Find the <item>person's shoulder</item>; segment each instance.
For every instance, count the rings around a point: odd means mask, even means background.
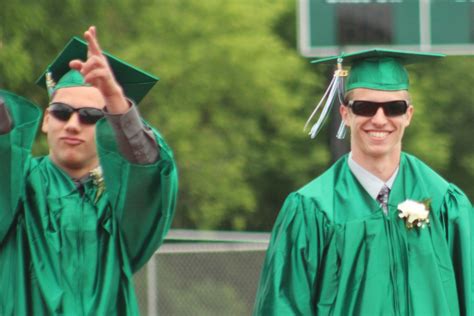
[[[281,208],[275,223],[276,230],[286,230],[303,231],[310,227],[318,226],[325,227],[331,223],[331,218],[325,210],[325,200],[310,196],[299,191],[294,191],[287,196],[283,205]]]
[[[343,176],[345,167],[347,167],[347,154],[337,161],[328,169],[320,175],[308,183],[297,190],[297,193],[308,198],[322,198],[327,199],[333,194],[335,185],[338,180]]]
[[[446,191],[450,183],[445,179],[438,173],[424,162],[418,158],[413,155],[406,153],[402,153],[402,163],[404,163],[406,168],[408,168],[415,177],[417,181],[421,181],[426,184],[430,188],[435,190]]]
[[[286,201],[287,208],[294,208],[306,214],[306,216],[323,216],[330,222],[333,218],[332,213],[327,211],[332,209],[333,201],[334,201],[335,189],[337,182],[347,176],[346,172],[348,168],[347,165],[347,154],[337,161],[328,169],[311,181],[289,195]]]
[[[462,190],[454,184],[449,182],[429,166],[418,158],[412,155],[405,153],[403,153],[405,164],[405,168],[408,168],[414,176],[414,180],[417,182],[417,185],[422,185],[433,199],[433,205],[437,205],[440,206],[448,200],[453,200],[464,201],[461,203],[470,204],[468,198]]]

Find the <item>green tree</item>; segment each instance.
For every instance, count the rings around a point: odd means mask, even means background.
[[[474,121],[474,105],[472,87],[474,80],[474,57],[449,56],[437,64],[425,65],[420,65],[414,72],[413,78],[418,88],[417,97],[422,109],[416,114],[420,119],[414,123],[422,126],[412,138],[419,137],[418,133],[424,134],[424,140],[415,145],[414,151],[437,169],[447,180],[455,183],[463,189],[472,200],[474,196],[474,143],[472,122]],[[430,128],[423,128],[430,123]]]
[[[137,25],[141,32],[136,40],[146,46],[137,47],[136,55],[148,56],[146,63],[155,68],[163,79],[155,93],[155,107],[142,108],[148,118],[163,130],[173,145],[180,169],[180,200],[175,225],[187,227],[244,229],[270,227],[285,195],[298,184],[309,178],[311,171],[324,166],[328,158],[325,146],[320,145],[311,153],[303,142],[302,125],[309,109],[302,111],[304,105],[312,102],[313,90],[319,79],[307,67],[307,61],[302,59],[273,32],[275,21],[287,6],[267,1],[205,1],[164,1],[150,4]]]

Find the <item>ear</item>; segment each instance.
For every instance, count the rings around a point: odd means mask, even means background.
[[[404,126],[409,126],[414,113],[414,107],[411,105],[409,105],[409,106],[405,115],[406,115],[406,125]]]
[[[46,133],[46,134],[48,133],[49,115],[49,111],[46,109],[44,113],[42,124],[42,129],[41,127],[42,132]]]
[[[346,126],[350,126],[349,121],[349,115],[350,115],[348,107],[342,104],[341,103],[339,110],[341,117],[344,122]]]

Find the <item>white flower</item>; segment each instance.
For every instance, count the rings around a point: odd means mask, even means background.
[[[429,224],[429,214],[430,210],[429,207],[430,199],[422,202],[418,202],[413,200],[406,200],[398,205],[399,215],[400,218],[405,218],[407,228],[412,228],[415,226],[424,228],[426,224]]]

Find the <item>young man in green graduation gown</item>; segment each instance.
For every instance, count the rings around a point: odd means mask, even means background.
[[[420,54],[375,49],[321,60],[315,62],[348,62],[352,64],[347,81],[340,111],[344,125],[350,128],[351,152],[340,159],[328,170],[314,180],[288,196],[276,221],[263,269],[254,310],[254,315],[474,315],[473,240],[474,234],[472,205],[464,193],[453,184],[449,183],[417,158],[402,151],[402,139],[405,130],[409,125],[416,107],[411,105],[408,90],[408,76],[403,64],[439,57],[435,54]],[[344,72],[340,67],[335,76],[343,76]]]
[[[85,33],[86,43],[74,37],[40,79],[39,84],[46,84],[50,93],[50,103],[44,114],[41,128],[48,136],[49,156],[33,159],[30,150],[41,115],[39,109],[27,100],[4,91],[0,92],[3,103],[0,107],[0,184],[0,315],[138,315],[138,307],[132,279],[133,273],[145,264],[162,242],[170,226],[174,212],[177,188],[177,172],[172,153],[158,132],[141,120],[136,105],[158,79],[100,50],[95,28],[91,27]]]

